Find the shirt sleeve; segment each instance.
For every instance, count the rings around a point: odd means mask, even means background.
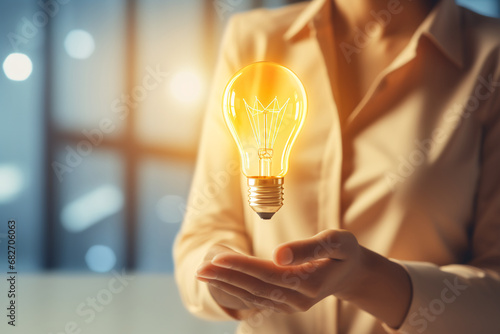
[[[238,69],[238,53],[236,39],[236,25],[233,17],[229,23],[223,38],[221,50],[215,72],[212,91],[210,95],[203,125],[196,168],[186,210],[186,214],[180,231],[174,243],[173,254],[175,266],[175,278],[183,301],[188,310],[195,315],[212,320],[232,320],[231,315],[214,301],[206,284],[195,279],[195,272],[203,260],[209,248],[215,244],[222,244],[242,253],[250,254],[250,244],[245,229],[242,205],[243,201],[241,193],[239,154],[232,138],[224,123],[222,111],[222,94],[227,82]]]
[[[401,261],[396,261],[405,267],[411,279],[413,288],[413,299],[407,316],[401,327],[397,330],[384,326],[388,333],[418,333],[435,334],[450,333],[459,334],[482,333],[500,333],[500,175],[499,171],[500,163],[500,94],[496,93],[496,103],[484,121],[481,155],[481,171],[477,191],[475,218],[471,237],[472,259],[468,264],[440,266],[429,263]]]

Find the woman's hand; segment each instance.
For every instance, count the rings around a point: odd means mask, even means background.
[[[334,295],[339,298],[350,301],[376,316],[382,321],[393,327],[398,327],[404,318],[411,299],[411,284],[405,270],[399,265],[359,245],[353,234],[344,230],[326,230],[310,238],[286,243],[275,248],[273,262],[241,254],[220,245],[208,255],[205,262],[199,267],[197,274],[198,279],[209,284],[214,299],[222,306],[239,310],[247,310],[267,308],[277,312],[292,313],[305,311],[327,296]],[[244,312],[239,314],[238,318],[244,317]]]
[[[250,305],[243,300],[234,295],[228,293],[212,284],[209,285],[210,292],[215,301],[234,317],[238,319],[242,319],[246,317],[246,313],[250,312],[252,308],[252,305]],[[200,266],[200,268],[204,268],[205,271],[212,267],[211,262],[214,257],[220,254],[231,254],[243,256],[242,254],[236,252],[230,248],[222,245],[215,245],[210,248],[205,257],[203,262]],[[209,281],[198,276],[198,279],[207,282]]]
[[[270,308],[280,312],[291,313],[305,311],[322,299],[331,294],[346,295],[355,282],[361,280],[360,273],[362,250],[356,239],[349,231],[327,230],[311,238],[280,245],[274,252],[274,262],[240,254],[228,249],[219,248],[207,256],[207,261],[201,265],[197,274],[198,278],[206,282],[212,287],[229,295],[236,297],[248,307]],[[241,304],[237,308],[244,308]],[[226,304],[220,305],[230,307]]]

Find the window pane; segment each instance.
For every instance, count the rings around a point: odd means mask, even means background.
[[[205,62],[206,50],[204,42],[203,6],[200,0],[169,1],[146,0],[138,2],[138,47],[139,55],[138,59],[137,76],[139,81],[148,80],[151,70],[169,75],[162,74],[160,80],[151,80],[152,88],[147,91],[147,97],[141,101],[138,117],[137,130],[138,135],[143,142],[178,147],[182,149],[192,150],[196,147],[202,111],[209,81],[205,76],[206,67]]]
[[[283,6],[287,4],[288,2],[289,1],[281,0],[266,0],[265,3],[266,7],[271,7],[271,8]]]
[[[466,7],[483,15],[495,17],[500,17],[500,4],[498,0],[457,0],[457,4]]]
[[[91,0],[87,1],[72,1],[60,7],[60,11],[53,19],[54,25],[53,29],[54,77],[54,108],[56,124],[63,129],[80,133],[85,130],[99,129],[102,119],[109,118],[113,120],[114,130],[107,134],[108,137],[116,136],[123,129],[126,104],[124,81],[125,41],[124,1],[115,0],[109,1]]]
[[[105,150],[95,151],[86,156],[78,153],[77,146],[71,144],[60,148],[57,155],[57,161],[67,167],[72,171],[62,175],[61,181],[56,180],[59,191],[57,198],[58,225],[55,236],[56,250],[55,259],[56,267],[61,269],[107,271],[124,266],[124,218],[123,209],[125,199],[123,189],[123,161],[117,153]]]
[[[173,242],[183,218],[193,167],[191,163],[179,162],[170,160],[148,159],[141,165],[140,172],[138,235],[138,270],[173,272],[172,249]]]
[[[43,110],[43,41],[43,29],[31,30],[29,38],[25,37],[26,26],[39,9],[35,2],[23,0],[13,3],[9,1],[0,1],[0,34],[3,40],[0,44],[0,259],[6,259],[6,246],[7,220],[13,219],[17,220],[18,254],[17,269],[24,272],[41,269],[44,252],[44,245],[42,237],[44,233],[43,218],[43,196],[45,196],[43,180],[43,155],[44,151]],[[29,60],[19,69],[15,64],[3,66],[4,62],[12,54],[19,52],[25,54],[30,59],[32,72],[24,81],[14,81],[8,78],[7,73],[12,78],[20,79],[29,73]]]

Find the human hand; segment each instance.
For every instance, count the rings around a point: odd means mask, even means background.
[[[292,313],[305,311],[327,296],[334,295],[340,298],[349,298],[350,293],[363,284],[364,248],[360,246],[352,233],[344,230],[326,230],[308,239],[285,243],[277,247],[274,252],[273,261],[260,259],[255,257],[241,254],[227,248],[218,248],[207,256],[206,260],[199,268],[197,275],[198,279],[209,284],[212,293],[216,301],[223,306],[237,309],[268,308],[278,312]]]
[[[238,319],[244,318],[246,313],[250,310],[252,306],[236,296],[228,293],[212,284],[209,284],[208,287],[211,294],[215,301],[234,317]],[[199,268],[205,271],[211,270],[212,265],[211,262],[214,257],[220,254],[230,254],[243,255],[230,248],[222,245],[216,244],[210,248]],[[204,282],[208,282],[208,280],[198,276],[197,278]]]

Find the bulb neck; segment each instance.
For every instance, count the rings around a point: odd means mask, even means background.
[[[258,214],[261,219],[268,220],[282,207],[284,190],[283,191],[284,178],[276,177],[248,177],[247,182],[249,189],[249,206]]]

